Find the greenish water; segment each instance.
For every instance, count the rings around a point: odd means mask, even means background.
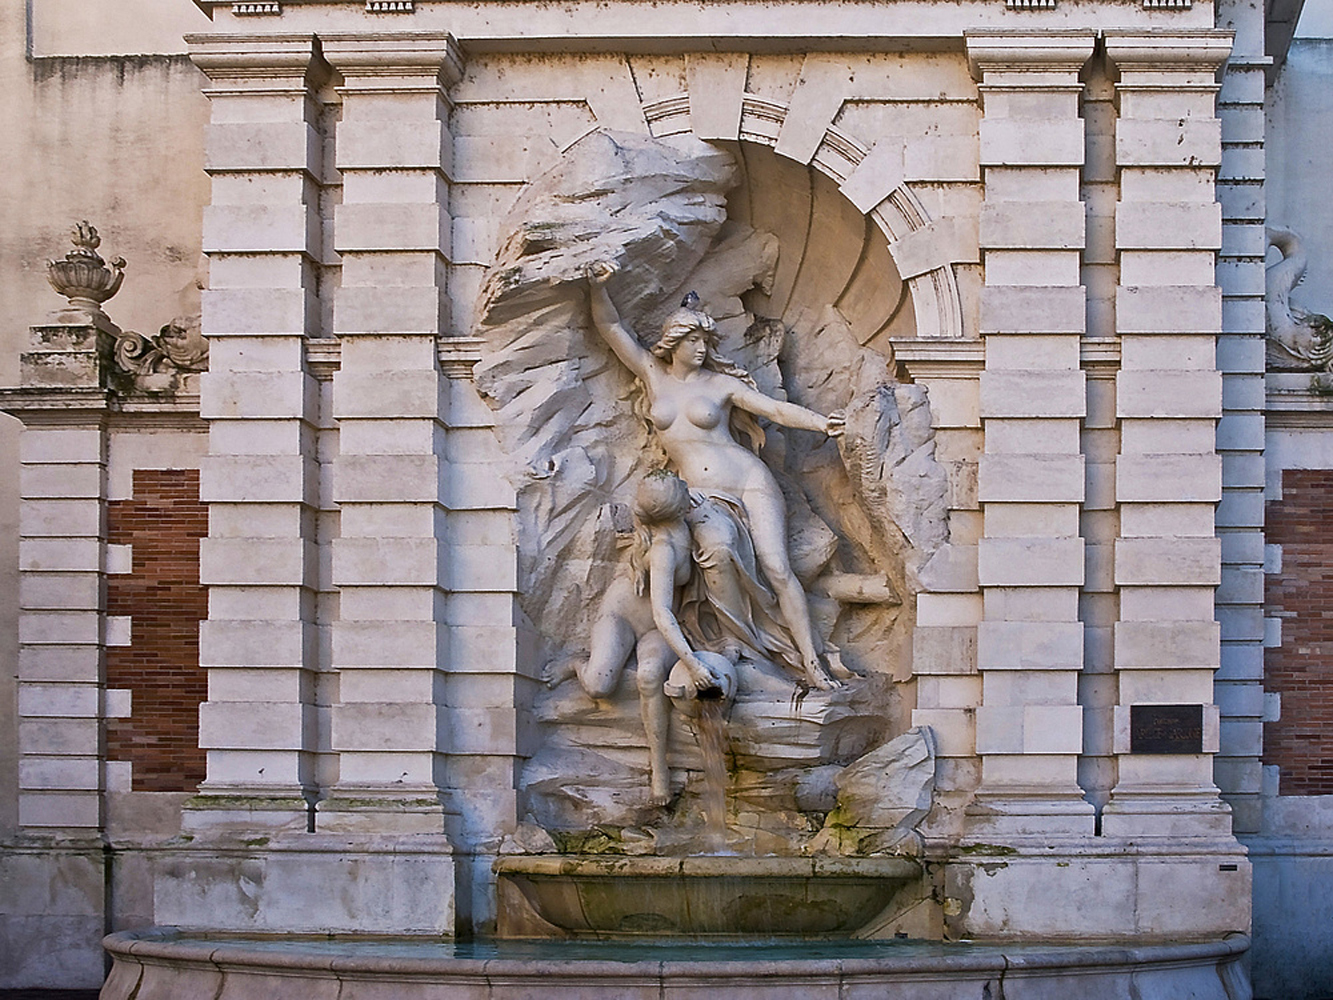
[[[627,963],[650,962],[730,961],[833,960],[917,957],[955,955],[965,951],[1000,951],[992,946],[910,940],[876,941],[695,942],[652,943],[619,941],[473,941],[449,942],[426,939],[392,939],[286,936],[274,938],[252,937],[241,938],[181,935],[176,942],[276,953],[386,958],[592,962],[596,961]]]

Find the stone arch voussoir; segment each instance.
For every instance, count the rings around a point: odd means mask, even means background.
[[[689,92],[645,103],[642,108],[651,134],[659,138],[688,133],[702,139],[739,141],[769,146],[778,154],[808,165],[837,183],[841,193],[882,231],[899,274],[909,287],[918,338],[926,339],[957,339],[963,337],[962,310],[958,284],[953,264],[967,236],[959,219],[932,219],[904,176],[905,139],[891,137],[869,144],[831,122],[838,109],[826,104],[803,109],[743,92],[729,103],[710,88],[707,102],[692,102]]]

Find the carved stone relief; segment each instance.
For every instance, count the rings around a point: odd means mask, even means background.
[[[118,367],[131,374],[139,376],[207,371],[208,365],[208,344],[201,334],[199,316],[181,316],[173,319],[159,330],[159,334],[150,338],[133,331],[125,331],[117,338],[115,357]]]
[[[477,335],[485,345],[475,380],[491,407],[518,498],[521,606],[541,634],[546,690],[533,707],[546,739],[524,770],[522,785],[531,818],[570,848],[652,853],[698,849],[705,825],[734,849],[787,854],[808,843],[836,799],[835,774],[888,737],[907,632],[900,603],[915,569],[946,540],[945,471],[936,463],[925,390],[895,381],[892,359],[860,345],[837,310],[820,302],[813,334],[796,336],[779,320],[754,315],[746,301],[770,286],[782,251],[776,238],[727,216],[728,194],[743,180],[731,155],[697,140],[593,132],[523,191],[502,230],[507,236],[481,294]],[[708,801],[709,727],[724,726],[726,807]]]
[[[1269,245],[1277,247],[1282,254],[1281,260],[1269,266],[1266,273],[1267,367],[1270,371],[1309,371],[1319,373],[1318,379],[1325,381],[1333,363],[1333,321],[1327,316],[1309,312],[1291,303],[1291,291],[1303,280],[1307,266],[1307,256],[1299,236],[1291,230],[1280,227],[1268,227],[1267,232]],[[1333,389],[1332,381],[1324,389]]]

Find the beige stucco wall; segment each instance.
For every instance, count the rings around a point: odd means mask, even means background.
[[[46,283],[44,260],[69,248],[66,232],[74,221],[88,218],[103,234],[103,256],[123,255],[129,263],[124,287],[107,309],[120,326],[152,334],[173,315],[198,308],[201,214],[209,195],[202,150],[207,104],[200,92],[201,76],[183,55],[151,54],[184,51],[179,32],[208,22],[188,0],[102,0],[79,3],[77,14],[55,0],[33,0],[33,51],[60,52],[60,56],[28,58],[29,29],[24,0],[0,0],[0,189],[0,351],[0,385],[15,385],[28,327],[62,302]],[[0,549],[0,839],[13,833],[16,821],[15,676],[17,669],[18,420],[0,415]]]
[[[138,54],[182,54],[187,50],[182,35],[207,30],[210,19],[190,0],[79,0],[29,0],[31,11],[31,54],[38,58],[50,56],[92,56]]]

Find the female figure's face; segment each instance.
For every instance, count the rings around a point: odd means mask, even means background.
[[[695,329],[685,335],[675,348],[674,359],[681,362],[690,369],[701,368],[707,359],[709,348],[708,336],[703,330]]]

